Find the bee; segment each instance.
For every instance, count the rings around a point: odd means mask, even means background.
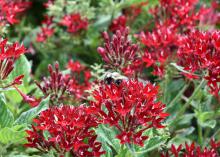
[[[123,80],[126,80],[127,82],[128,78],[127,77],[122,75],[117,72],[106,72],[103,76],[104,83],[110,85],[111,83],[115,83],[116,85],[120,85]]]
[[[115,85],[119,85],[123,82],[121,81],[127,81],[130,79],[127,77],[122,75],[117,72],[107,72],[103,75],[102,79],[103,78],[105,84],[110,85],[112,83],[117,84]],[[147,81],[146,81],[140,78],[136,79],[140,82],[142,82],[144,86],[149,82]]]

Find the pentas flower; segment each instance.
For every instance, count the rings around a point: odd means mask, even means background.
[[[134,73],[138,71],[137,66],[138,61],[140,60],[138,52],[138,45],[136,44],[132,44],[130,40],[128,38],[129,28],[127,28],[123,30],[118,30],[112,37],[112,39],[111,40],[109,36],[106,31],[105,33],[104,31],[103,36],[105,42],[104,47],[98,47],[98,49],[97,50],[102,57],[103,61],[106,63],[106,67],[112,69],[122,71],[128,68]]]
[[[199,74],[203,76],[208,82],[208,86],[210,87],[210,92],[217,97],[219,97],[219,93],[220,85],[219,86],[220,78],[220,31],[208,32],[193,31],[187,35],[181,37],[179,41],[178,58],[179,62],[178,64],[184,67],[184,70],[188,71],[193,74]],[[203,74],[205,70],[206,74]]]
[[[125,143],[138,145],[143,146],[145,141],[148,137],[143,135],[144,131],[150,128],[155,128],[159,129],[165,127],[160,123],[169,115],[163,111],[166,105],[159,102],[157,102],[158,87],[151,84],[152,83],[147,82],[144,84],[135,80],[129,80],[127,81],[123,81],[119,84],[110,83],[110,85],[104,84],[98,89],[93,92],[93,96],[96,102],[91,102],[90,106],[88,107],[87,112],[91,114],[95,114],[103,124],[107,124],[117,129],[118,133],[116,137],[121,141],[121,144],[125,144]]]
[[[9,41],[6,39],[2,39],[0,42],[0,81],[2,81],[6,80],[8,76],[12,71],[14,68],[15,61],[23,54],[27,51],[23,45],[19,45],[17,42],[12,44],[8,44],[7,42]],[[9,84],[5,86],[4,87],[4,88],[18,84],[21,84],[22,82],[23,75],[22,75],[15,77],[14,81]]]
[[[216,142],[212,139],[210,142],[210,148],[206,147],[203,150],[200,146],[196,146],[195,143],[193,143],[190,145],[186,143],[185,144],[185,148],[182,144],[177,147],[173,145],[171,147],[169,151],[165,153],[161,154],[161,157],[177,157],[181,156],[186,157],[219,157],[220,154],[219,154],[217,149],[220,148],[220,142]]]
[[[196,9],[196,5],[197,5],[199,1],[197,0],[171,0],[173,1],[167,0],[160,0],[159,3],[159,5],[154,8],[153,7],[150,11],[153,15],[156,21],[156,23],[163,23],[168,20],[170,21],[177,27],[183,31],[193,28],[199,20],[200,18],[200,16],[204,15],[204,12],[200,11],[195,11]]]
[[[199,26],[202,27],[207,27],[210,29],[208,30],[213,30],[215,29],[215,25],[220,23],[219,20],[220,22],[220,12],[218,12],[218,9],[220,9],[220,3],[216,2],[218,1],[214,1],[211,3],[211,7],[207,8],[202,8],[202,10],[203,14],[200,17],[200,21],[199,19],[200,23]]]
[[[45,18],[42,22],[41,32],[38,33],[36,39],[37,42],[44,42],[50,37],[54,34],[54,28],[53,21],[53,17],[45,16]]]
[[[142,43],[146,46],[145,48],[145,52],[142,59],[146,64],[146,68],[152,66],[154,69],[153,74],[161,77],[165,74],[164,73],[165,68],[164,68],[169,61],[174,59],[176,54],[178,36],[177,31],[174,27],[174,25],[157,25],[155,29],[151,32],[145,32],[147,33],[142,32],[139,36],[140,39]]]
[[[122,30],[126,28],[126,25],[132,25],[132,24],[137,17],[138,17],[140,13],[141,15],[142,9],[142,7],[148,4],[148,2],[140,2],[142,3],[138,3],[130,6],[124,9],[123,8],[122,15],[114,19],[109,27],[109,30],[114,33],[118,30]]]
[[[63,74],[59,71],[59,65],[57,61],[55,64],[55,68],[53,71],[52,65],[49,65],[48,68],[50,75],[48,78],[44,77],[42,83],[38,83],[36,80],[36,83],[39,88],[43,93],[45,97],[50,96],[50,105],[58,105],[63,104],[68,97],[69,97],[69,87],[71,83],[69,78],[68,78]]]
[[[60,24],[61,25],[67,27],[67,31],[70,33],[77,33],[83,30],[86,30],[88,26],[88,20],[86,18],[82,18],[80,14],[78,13],[75,13],[66,15],[61,19]]]
[[[67,68],[71,70],[71,71],[68,77],[70,78],[69,90],[72,96],[74,96],[76,102],[77,101],[81,101],[85,99],[88,95],[85,91],[90,89],[91,87],[90,78],[91,80],[91,72],[83,65],[78,61],[76,61],[70,60],[68,63]]]
[[[127,20],[126,16],[122,15],[113,20],[110,26],[109,25],[109,29],[110,31],[115,33],[117,30],[124,30],[126,27]]]
[[[18,20],[17,16],[22,13],[30,7],[31,4],[32,3],[24,0],[15,0],[17,1],[10,0],[12,1],[8,0],[0,0],[0,25],[3,25],[7,23],[14,24],[18,23],[19,22],[19,18]]]
[[[41,112],[38,118],[34,119],[35,125],[32,125],[32,129],[26,131],[28,135],[27,139],[28,143],[24,146],[35,148],[45,153],[52,149],[56,151],[56,152],[60,157],[64,157],[68,151],[72,156],[79,157],[98,157],[105,153],[101,149],[101,143],[96,141],[97,136],[92,128],[97,127],[98,123],[95,117],[87,114],[83,105],[77,107],[67,106],[53,107]]]

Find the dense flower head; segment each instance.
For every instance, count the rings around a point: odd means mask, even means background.
[[[61,25],[67,27],[67,31],[70,33],[77,33],[83,30],[86,30],[88,26],[88,21],[87,19],[82,17],[79,13],[71,13],[73,14],[68,14],[63,17],[60,22]]]
[[[37,34],[36,41],[39,42],[44,42],[50,37],[54,34],[54,28],[53,21],[53,17],[45,16],[45,18],[42,22],[41,31]]]
[[[219,31],[207,32],[203,32],[195,30],[196,31],[193,31],[187,35],[181,37],[179,41],[180,45],[179,49],[178,50],[178,55],[179,65],[183,66],[184,70],[188,71],[193,74],[198,74],[204,76],[204,78],[208,81],[208,85],[210,88],[212,94],[218,97],[219,92],[220,72],[220,33]],[[203,73],[206,72],[206,74]]]
[[[126,28],[127,19],[126,16],[122,15],[113,20],[110,26],[109,25],[109,29],[110,31],[115,33],[117,30],[122,30]]]
[[[142,32],[139,37],[141,41],[145,46],[145,52],[143,56],[143,62],[145,62],[147,67],[153,66],[154,70],[153,74],[161,76],[163,76],[164,72],[164,67],[168,61],[169,60],[175,58],[175,52],[177,48],[177,44],[178,36],[177,31],[174,27],[174,25],[157,25],[157,27],[151,32],[145,32],[147,33]]]
[[[179,157],[180,155],[184,157],[218,157],[220,154],[219,154],[217,149],[220,148],[220,142],[216,142],[212,139],[210,142],[210,148],[206,147],[203,150],[200,146],[196,146],[195,143],[190,144],[192,145],[185,143],[184,147],[182,144],[177,147],[174,145],[172,145],[169,151],[165,153],[162,154],[161,157]]]
[[[10,73],[11,73],[14,68],[15,61],[23,54],[26,52],[24,45],[21,45],[16,42],[12,44],[8,44],[8,40],[6,39],[2,39],[0,42],[0,79],[1,81],[6,79]],[[15,78],[15,80],[9,85],[11,86],[17,84],[21,84],[21,80],[23,77],[22,75]]]
[[[90,81],[91,77],[91,73],[89,69],[86,68],[83,64],[78,61],[76,61],[70,60],[68,63],[67,68],[71,70],[70,75],[68,76],[70,79],[69,90],[71,94],[71,95],[75,97],[75,101],[81,101],[85,99],[86,99],[88,93],[85,92],[85,91],[90,89],[91,85]]]
[[[35,148],[43,152],[47,152],[53,148],[59,156],[64,156],[66,152],[70,152],[71,156],[82,157],[90,157],[95,156],[97,157],[104,153],[104,151],[101,151],[101,143],[96,141],[97,136],[92,128],[96,127],[98,125],[97,121],[95,117],[87,114],[83,105],[77,107],[67,106],[63,106],[50,108],[42,112],[41,113],[38,118],[34,119],[35,125],[32,125],[32,129],[26,131],[28,135],[27,139],[28,143],[24,146]]]
[[[151,8],[151,13],[153,14],[155,18],[157,23],[161,23],[162,20],[164,22],[168,20],[171,22],[177,27],[183,31],[184,31],[193,27],[194,27],[199,20],[201,16],[202,16],[204,12],[200,11],[194,11],[197,9],[195,9],[198,2],[198,0],[160,0],[159,3],[159,5],[152,9]],[[162,16],[165,15],[167,16]]]
[[[131,70],[134,74],[136,69],[137,71],[138,64],[140,64],[140,62],[137,62],[140,60],[138,52],[138,45],[136,44],[132,44],[130,40],[128,38],[129,28],[127,28],[123,30],[119,30],[112,36],[111,40],[109,36],[106,31],[105,33],[104,31],[103,36],[105,42],[104,47],[98,47],[98,49],[97,49],[99,53],[102,57],[103,61],[106,63],[106,67],[110,69],[118,70],[123,72],[126,69],[131,69]]]
[[[36,80],[36,83],[39,88],[43,93],[45,97],[50,96],[50,103],[53,105],[59,105],[64,103],[67,98],[69,94],[69,87],[71,83],[69,78],[68,78],[63,74],[59,71],[59,65],[57,61],[55,64],[55,68],[53,71],[52,65],[50,65],[48,66],[48,70],[50,74],[50,75],[48,78],[44,77],[43,79],[43,83],[38,83]]]
[[[112,83],[109,85],[105,84],[98,89],[94,91],[93,96],[96,102],[92,102],[88,108],[88,113],[97,115],[102,124],[107,124],[116,128],[119,132],[117,137],[121,142],[121,144],[129,143],[130,144],[136,144],[142,146],[145,144],[143,143],[148,137],[143,135],[144,131],[150,128],[161,128],[165,127],[160,123],[169,115],[163,112],[165,105],[160,102],[157,102],[158,87],[153,85],[148,82],[143,83],[136,80],[125,80],[118,84]]]
[[[0,0],[0,25],[3,25],[7,23],[14,24],[18,23],[19,21],[20,20],[16,17],[20,14],[23,13],[26,9],[30,7],[31,4],[32,3],[24,0],[15,0],[17,1],[11,0]]]

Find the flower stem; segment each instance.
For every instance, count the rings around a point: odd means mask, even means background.
[[[179,120],[180,117],[184,114],[186,110],[190,105],[194,98],[197,94],[201,88],[204,84],[205,83],[205,79],[202,79],[202,80],[198,86],[196,88],[186,103],[185,103],[177,114],[175,119],[168,125],[172,126],[176,126],[175,125]]]
[[[127,147],[130,151],[133,157],[137,157],[136,153],[134,149],[131,145],[132,144],[126,144]]]
[[[180,91],[170,103],[167,104],[170,104],[166,107],[165,111],[166,111],[170,108],[172,108],[175,104],[181,97],[182,95],[188,87],[189,85],[190,84],[185,84],[181,91]]]

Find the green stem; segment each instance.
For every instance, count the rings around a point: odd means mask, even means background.
[[[180,91],[170,103],[167,104],[170,104],[166,107],[165,111],[166,111],[170,108],[172,108],[175,104],[181,97],[187,88],[188,88],[189,84],[185,84],[181,91]]]
[[[126,144],[127,148],[129,149],[132,154],[133,157],[137,157],[136,153],[133,147],[132,148],[130,144]]]
[[[179,120],[180,117],[184,114],[186,110],[190,105],[194,98],[197,94],[201,88],[204,84],[205,83],[205,79],[204,78],[196,88],[193,93],[188,100],[183,106],[177,114],[175,119],[168,125],[172,126],[176,126],[175,125]]]
[[[198,140],[200,145],[204,144],[203,143],[203,137],[202,128],[199,123],[197,119],[198,131],[198,137],[199,139]]]
[[[165,78],[163,87],[164,91],[163,89],[163,96],[164,94],[163,99],[163,103],[167,104],[166,103],[167,97],[167,91],[168,83],[169,79],[168,74],[166,71]]]

